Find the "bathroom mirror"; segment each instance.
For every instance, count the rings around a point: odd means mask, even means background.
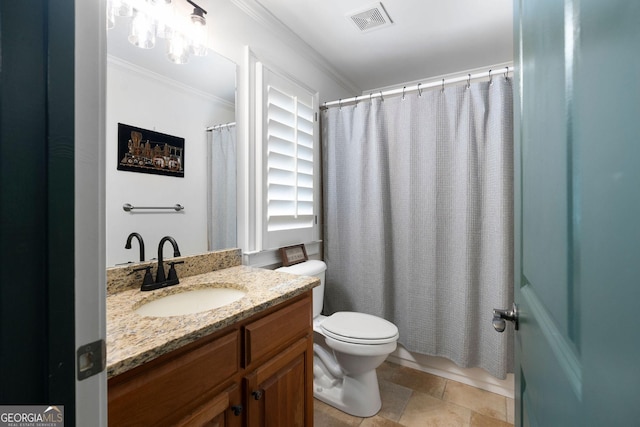
[[[177,65],[167,60],[165,40],[157,39],[154,48],[141,50],[128,42],[129,23],[118,16],[114,28],[107,30],[106,144],[105,167],[106,192],[105,209],[107,234],[106,239],[106,265],[110,266],[140,261],[139,244],[134,239],[131,250],[125,248],[128,234],[138,232],[144,240],[144,261],[155,259],[158,254],[158,243],[163,236],[170,235],[176,239],[182,255],[190,255],[237,246],[225,240],[225,247],[217,247],[210,243],[207,208],[211,205],[227,207],[228,216],[234,216],[226,222],[235,228],[235,207],[229,207],[229,201],[208,200],[212,189],[209,146],[213,141],[212,134],[205,129],[217,125],[222,131],[229,132],[229,123],[235,123],[236,63],[210,50],[206,56],[191,56],[186,64]],[[118,170],[118,123],[184,139],[184,177],[166,176]],[[170,207],[180,203],[185,210],[141,210],[125,211],[122,206],[127,203],[135,207]],[[169,258],[173,253],[168,244],[163,253]],[[218,173],[213,182],[221,181],[219,168],[214,168]],[[229,174],[235,174],[235,168],[229,168]],[[228,176],[234,181],[236,176]]]

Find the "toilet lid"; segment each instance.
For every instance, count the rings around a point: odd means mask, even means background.
[[[379,317],[363,313],[351,312],[337,312],[330,316],[322,322],[321,327],[327,336],[331,337],[338,340],[354,343],[369,344],[381,344],[391,342],[397,340],[398,336],[398,328],[392,323]]]

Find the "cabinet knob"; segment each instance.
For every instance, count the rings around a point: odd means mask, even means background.
[[[243,410],[243,406],[241,405],[235,405],[230,408],[235,416],[239,416],[242,412]]]
[[[255,400],[259,400],[261,399],[263,394],[262,390],[256,390],[251,393],[251,394]]]

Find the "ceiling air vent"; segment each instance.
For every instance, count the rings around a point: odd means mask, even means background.
[[[381,28],[391,25],[393,22],[386,12],[382,3],[376,3],[364,9],[349,15],[349,19],[363,32]]]

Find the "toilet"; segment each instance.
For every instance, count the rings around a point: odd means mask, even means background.
[[[369,314],[353,312],[337,312],[328,317],[321,315],[324,295],[326,263],[316,260],[309,260],[292,266],[278,268],[277,271],[300,275],[319,277],[321,284],[313,289],[314,370],[314,397],[353,416],[368,417],[375,415],[381,409],[381,401],[376,369],[396,348],[399,334],[396,326],[384,319]]]

